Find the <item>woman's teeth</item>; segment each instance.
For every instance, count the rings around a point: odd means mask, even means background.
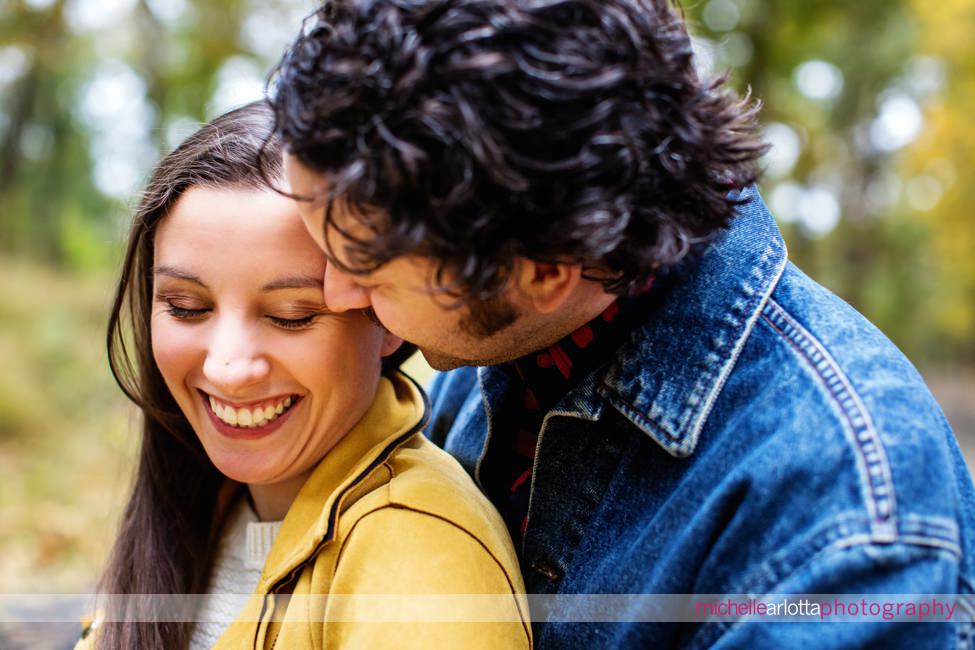
[[[290,396],[279,401],[275,404],[252,408],[243,407],[237,408],[220,403],[210,395],[209,400],[211,408],[220,420],[231,426],[242,428],[250,428],[262,426],[276,419],[292,405],[293,400]]]

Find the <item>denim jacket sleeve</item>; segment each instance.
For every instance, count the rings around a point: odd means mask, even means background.
[[[702,573],[722,577],[707,588],[741,594],[833,594],[845,604],[844,594],[886,594],[892,602],[911,594],[971,594],[971,481],[949,426],[913,368],[902,357],[889,354],[889,344],[848,307],[830,297],[793,268],[789,269],[764,309],[739,362],[741,368],[763,369],[768,385],[760,394],[732,378],[721,400],[741,400],[749,393],[753,410],[765,403],[768,413],[748,416],[749,427],[765,441],[729,465],[728,480],[738,482],[739,499],[723,532],[732,546],[735,534],[752,549],[741,555],[717,542]],[[711,624],[701,627],[693,646],[738,648],[769,647],[865,648],[967,648],[972,630],[972,613],[963,601],[949,618],[955,625],[860,623]],[[718,447],[736,438],[719,426],[711,430]],[[789,402],[792,414],[772,406]],[[738,528],[735,519],[752,522]],[[696,453],[708,454],[706,442]],[[765,529],[756,536],[756,523]]]

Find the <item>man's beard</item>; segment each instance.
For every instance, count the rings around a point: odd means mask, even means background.
[[[459,324],[462,332],[476,338],[486,338],[498,333],[507,328],[517,321],[520,314],[511,301],[500,295],[486,299],[472,299],[465,304],[469,313],[462,317]]]
[[[509,299],[500,296],[487,299],[470,299],[468,303],[463,303],[459,308],[467,307],[468,312],[459,319],[458,326],[462,334],[478,340],[485,339],[500,333],[515,323],[521,315]],[[505,354],[497,355],[489,358],[459,357],[421,346],[420,350],[429,365],[435,370],[444,371],[464,366],[477,366],[492,365],[509,360],[515,357]],[[380,327],[385,331],[389,331],[382,323],[371,306],[363,309],[363,314],[373,323]]]

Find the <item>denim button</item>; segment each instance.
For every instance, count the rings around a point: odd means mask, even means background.
[[[543,559],[539,559],[534,561],[531,565],[532,570],[550,582],[555,582],[561,578],[561,573],[546,560]]]

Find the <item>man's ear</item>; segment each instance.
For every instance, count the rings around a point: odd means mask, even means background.
[[[381,348],[381,357],[385,358],[397,351],[403,343],[403,339],[385,330],[384,330]]]
[[[520,257],[516,263],[513,279],[516,287],[530,302],[538,312],[546,314],[554,312],[566,302],[580,284],[582,277],[582,265],[578,264],[545,262]]]

